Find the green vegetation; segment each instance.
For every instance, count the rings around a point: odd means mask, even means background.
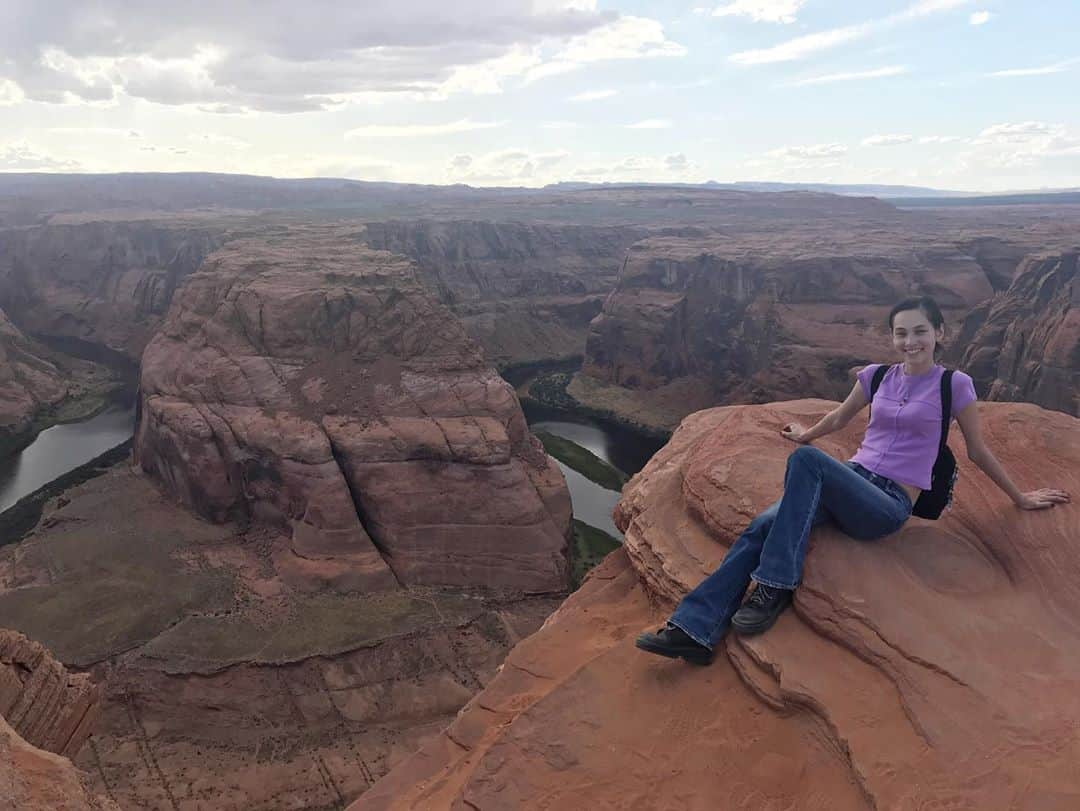
[[[535,434],[541,441],[547,453],[602,487],[619,492],[628,479],[626,475],[578,444],[559,436],[542,431]]]
[[[575,590],[580,586],[587,573],[611,552],[621,546],[621,542],[607,533],[574,518],[573,523],[573,543],[570,555],[572,586]]]

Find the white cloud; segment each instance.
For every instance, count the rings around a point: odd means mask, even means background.
[[[1046,138],[1063,131],[1063,126],[1034,121],[996,124],[981,131],[974,143],[1025,143],[1035,139]]]
[[[918,139],[919,144],[942,144],[959,142],[963,140],[962,136],[951,136],[933,135],[931,136],[923,136]]]
[[[57,158],[50,154],[24,141],[17,141],[0,146],[0,171],[12,171],[16,172],[35,171],[79,172],[84,168],[76,161]]]
[[[647,119],[630,124],[624,125],[628,129],[667,129],[672,127],[672,121],[665,119]]]
[[[618,91],[610,89],[587,91],[571,96],[568,100],[574,102],[585,102],[599,100],[612,97],[616,95]]]
[[[819,52],[866,37],[875,32],[886,30],[906,22],[950,10],[968,4],[972,0],[921,0],[898,12],[883,18],[799,36],[771,47],[737,52],[729,58],[737,64],[752,65],[798,60]]]
[[[525,81],[532,81],[549,76],[572,72],[594,62],[620,60],[632,60],[661,57],[681,57],[687,53],[686,47],[667,39],[660,21],[647,18],[627,16],[573,38],[547,61],[529,70]]]
[[[224,147],[232,149],[243,150],[249,149],[252,144],[242,139],[227,135],[214,133],[197,133],[189,135],[189,141],[201,144],[205,144]]]
[[[998,123],[986,128],[975,138],[971,140],[972,148],[960,156],[968,165],[975,165],[995,169],[1015,169],[1035,166],[1048,159],[1080,156],[1080,137],[1070,132],[1061,124],[1036,121]]]
[[[726,4],[717,7],[712,11],[713,16],[745,16],[756,22],[795,23],[798,10],[805,4],[806,0],[734,0]]]
[[[905,144],[910,142],[914,139],[911,135],[901,134],[878,134],[863,139],[862,144],[865,146],[877,147],[875,146],[891,146]]]
[[[556,167],[571,155],[566,151],[534,152],[521,148],[510,148],[477,156],[466,154],[455,155],[447,167],[447,179],[456,183],[468,183],[478,185],[540,185],[558,180]]]
[[[839,82],[852,81],[889,77],[908,73],[908,68],[904,66],[890,66],[874,69],[828,74],[806,78],[789,82],[788,86],[801,86]]]
[[[984,10],[980,10],[972,13],[969,18],[970,25],[979,26],[988,22],[993,15],[989,12]]]
[[[567,130],[579,128],[581,125],[576,122],[570,121],[550,121],[544,123],[541,125],[543,129],[554,130]]]
[[[573,176],[580,179],[597,181],[608,180],[615,182],[623,181],[654,182],[685,180],[687,174],[695,167],[681,152],[660,157],[642,156],[630,156],[614,163],[580,167],[573,171]]]
[[[12,106],[22,103],[25,99],[25,95],[19,85],[15,82],[9,79],[0,79],[0,106]]]
[[[1038,67],[1007,69],[992,72],[986,75],[993,77],[1018,77],[1044,75],[1054,74],[1063,72],[1080,62],[1080,59],[1069,59],[1047,65]]]
[[[835,158],[847,153],[848,149],[845,145],[837,143],[825,143],[806,146],[792,146],[771,150],[765,154],[773,158],[792,158],[802,160],[815,160]]]
[[[506,122],[475,122],[468,119],[462,119],[457,121],[438,124],[376,125],[370,125],[351,129],[345,133],[345,139],[362,138],[415,137],[425,137],[502,127]]]
[[[158,3],[97,0],[90,11],[79,0],[6,0],[4,18],[18,20],[20,25],[0,26],[0,52],[5,58],[5,72],[30,100],[54,103],[107,103],[123,94],[164,104],[190,104],[217,111],[241,109],[282,112],[324,109],[365,94],[417,94],[438,98],[456,92],[499,93],[503,80],[539,67],[542,50],[569,46],[596,30],[623,32],[653,23],[598,10],[592,0],[500,0],[496,14],[487,0],[456,0],[452,5],[431,0],[400,0],[354,4],[318,1],[303,8],[288,0],[265,0],[261,3],[173,4],[165,14]],[[659,43],[651,33],[641,45],[647,51],[669,48],[661,32]]]

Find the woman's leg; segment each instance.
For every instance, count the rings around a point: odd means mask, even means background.
[[[731,617],[739,607],[751,580],[751,573],[760,565],[763,546],[772,527],[783,498],[756,516],[728,551],[719,567],[683,599],[668,622],[681,629],[699,644],[712,648],[726,631]],[[813,523],[822,523],[828,515],[822,511],[814,517]]]
[[[811,446],[801,446],[792,453],[788,460],[783,496],[762,546],[759,564],[750,575],[754,581],[772,587],[791,590],[799,584],[811,527],[824,515],[833,518],[845,533],[855,538],[867,540],[884,536],[898,530],[910,515],[911,504],[898,488],[899,496],[884,491],[850,466]]]

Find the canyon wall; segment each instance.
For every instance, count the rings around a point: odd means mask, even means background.
[[[1007,290],[979,305],[965,319],[957,344],[957,363],[972,376],[981,397],[992,400],[1025,401],[1080,416],[1080,276],[1077,272],[1079,251],[1070,252],[1028,256],[1021,264]]]
[[[286,528],[291,537],[291,555],[278,563],[295,581],[369,590],[406,585],[498,586],[536,591],[559,591],[567,585],[566,540],[570,516],[569,496],[559,470],[529,432],[512,388],[497,376],[451,312],[434,300],[407,259],[359,245],[348,230],[312,227],[233,241],[186,281],[144,357],[135,459],[183,502],[214,521],[237,520]]]
[[[641,228],[538,225],[509,222],[449,221],[420,220],[366,223],[362,238],[370,247],[407,256],[416,263],[419,277],[462,321],[471,336],[483,347],[490,361],[500,366],[581,355],[589,322],[599,312],[603,297],[613,288],[628,247],[648,232]]]
[[[164,316],[178,283],[200,265],[204,257],[222,242],[222,228],[149,222],[93,222],[75,225],[56,225],[0,231],[0,305],[12,315],[22,330],[29,334],[103,347],[137,362],[146,344]]]
[[[1080,780],[1077,776],[1080,654],[1076,503],[1041,511],[1022,512],[966,459],[962,437],[950,440],[961,466],[955,505],[936,523],[913,518],[900,532],[874,542],[853,541],[828,524],[815,530],[794,607],[761,637],[725,637],[715,663],[704,669],[635,650],[635,634],[660,626],[676,601],[713,569],[752,516],[777,498],[791,444],[779,437],[779,427],[792,420],[812,422],[836,404],[819,399],[724,408],[698,412],[685,420],[665,448],[628,484],[615,516],[627,539],[537,633],[513,648],[498,676],[464,708],[452,725],[365,793],[350,811],[426,808],[524,809],[558,807],[726,808],[873,809],[967,808],[993,811],[1023,808],[1068,811],[1080,803]],[[1023,489],[1047,486],[1080,492],[1080,419],[1028,404],[980,403],[986,441]],[[860,429],[854,425],[816,444],[836,458],[847,458],[856,447]]]
[[[32,430],[36,417],[64,399],[68,393],[68,386],[60,369],[44,357],[40,346],[26,337],[7,317],[0,308],[0,456],[6,455],[6,448],[16,446]]]

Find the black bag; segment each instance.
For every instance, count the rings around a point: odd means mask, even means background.
[[[958,471],[955,458],[947,444],[948,435],[951,419],[951,388],[952,370],[945,370],[941,378],[942,429],[938,452],[932,471],[931,489],[923,491],[915,502],[912,514],[927,519],[936,520],[951,502]],[[890,367],[882,365],[875,371],[871,384],[871,404],[883,378]]]

